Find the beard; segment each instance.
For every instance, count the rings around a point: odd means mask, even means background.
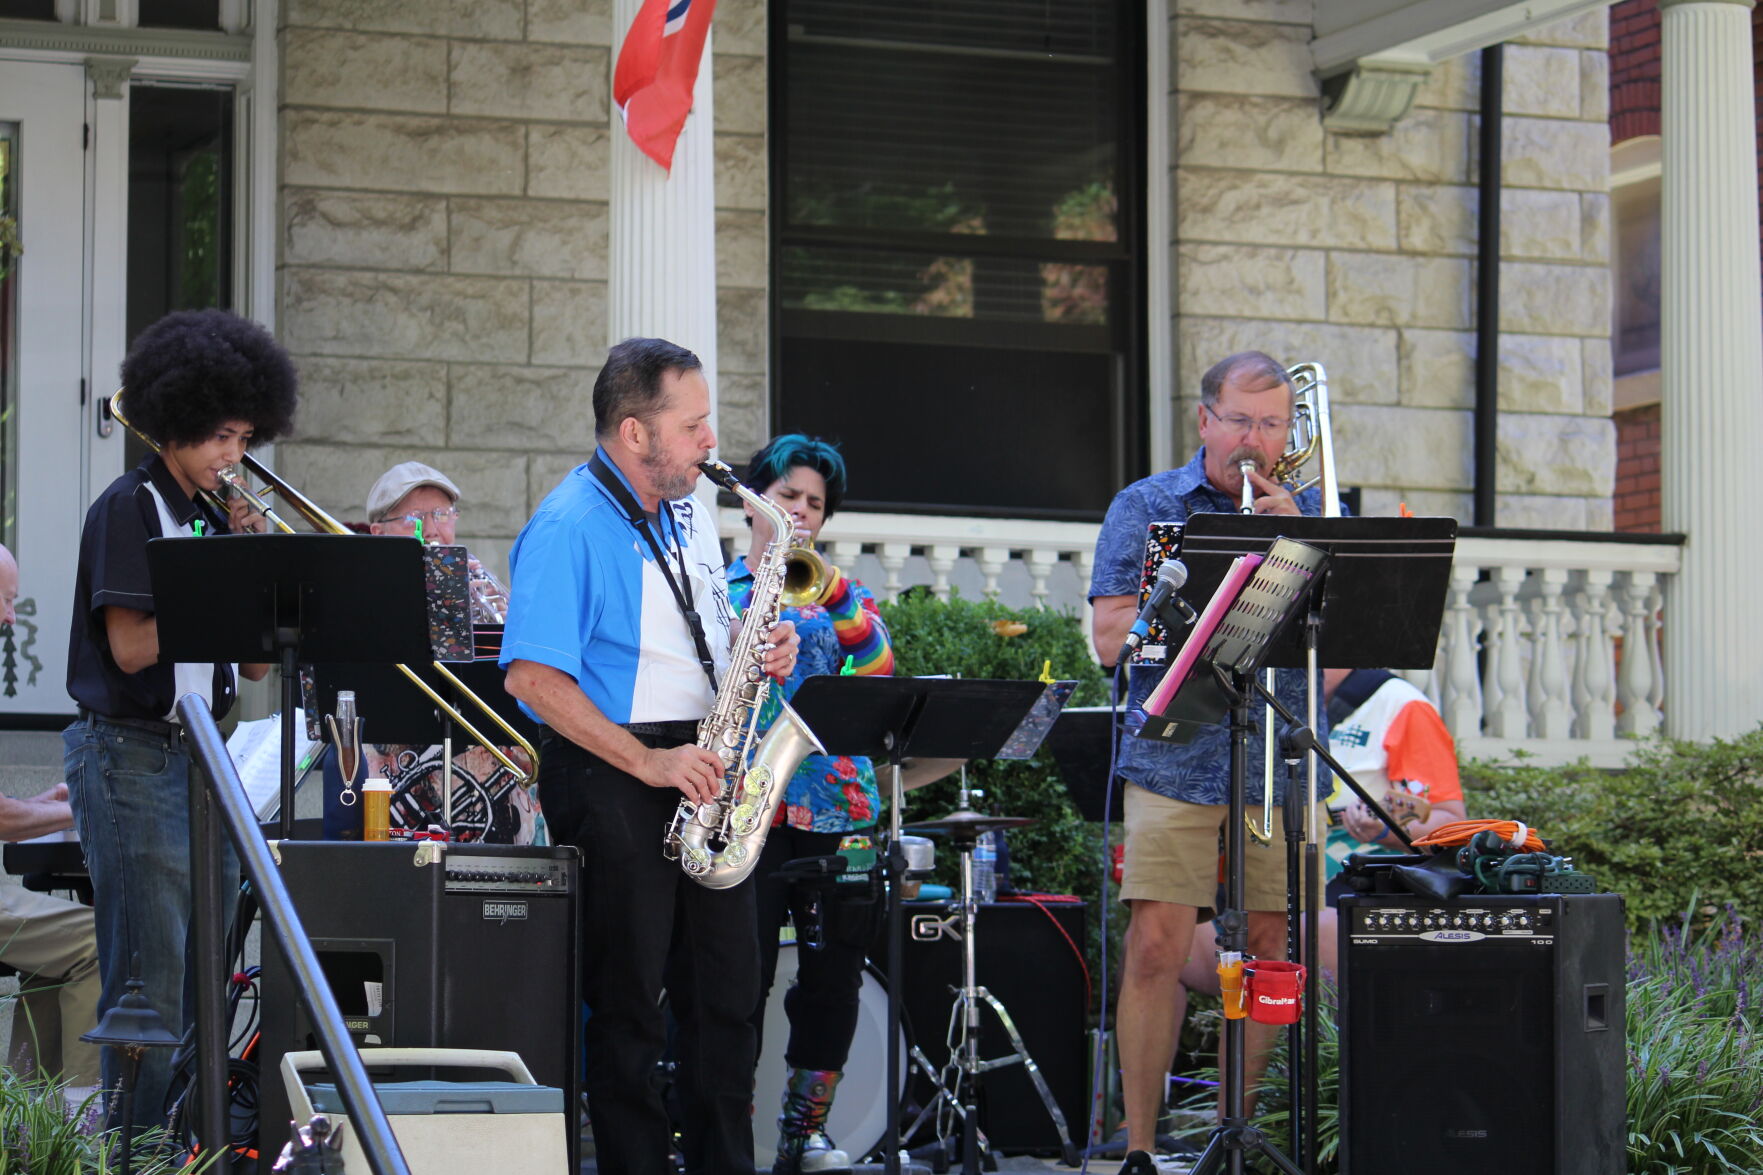
[[[641,460],[644,469],[658,497],[666,502],[686,498],[692,491],[701,473],[694,465],[684,470],[669,465],[658,444],[652,439]]]

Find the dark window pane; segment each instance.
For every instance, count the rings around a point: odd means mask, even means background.
[[[170,87],[135,82],[130,87],[127,328],[130,339],[171,310],[232,306],[233,232],[233,92],[229,89]],[[127,435],[129,462],[139,459],[133,435]]]
[[[1083,54],[1011,49],[1026,34],[993,14],[1015,5],[963,0],[948,7],[943,20],[913,24],[911,41],[902,34],[891,6],[867,5],[846,20],[792,20],[786,81],[791,102],[785,150],[789,224],[1109,241],[1118,239],[1112,200],[1095,199],[1113,188],[1120,85],[1114,59],[1086,41]],[[966,39],[964,43],[923,44],[938,27]],[[1111,11],[1112,5],[1062,5],[1057,10]],[[868,34],[818,33],[822,29],[868,29]],[[1002,39],[987,44],[976,39],[988,29]]]
[[[1618,376],[1657,369],[1660,365],[1661,287],[1660,178],[1654,177],[1618,187],[1612,194],[1615,214],[1614,316],[1613,349],[1614,373]]]
[[[1032,322],[1102,325],[1108,322],[1108,267],[1010,258],[920,254],[878,249],[823,249],[792,246],[781,251],[778,290],[783,308],[792,309]]]
[[[1142,77],[1138,40],[1143,8],[1124,0],[777,0],[773,78],[779,112],[773,296],[779,340],[773,418],[778,427],[841,438],[862,478],[848,501],[873,508],[1095,518],[1141,462],[1139,386],[1142,204],[1137,173]]]
[[[0,0],[0,18],[9,19],[47,20],[51,21],[56,19],[54,0]]]
[[[138,22],[141,27],[170,28],[219,31],[219,0],[139,0]]]
[[[781,389],[778,418],[788,427],[839,441],[854,472],[846,507],[948,507],[964,513],[1026,513],[1044,516],[1094,516],[1119,488],[1110,455],[1122,432],[1112,355],[798,338],[784,341],[783,368],[791,374]]]

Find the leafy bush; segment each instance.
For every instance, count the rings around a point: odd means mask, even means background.
[[[1632,927],[1674,918],[1691,907],[1694,896],[1714,906],[1729,904],[1747,918],[1763,918],[1763,727],[1735,739],[1695,743],[1658,738],[1639,743],[1629,766],[1616,770],[1596,769],[1583,762],[1564,767],[1464,765],[1463,777],[1471,817],[1513,818],[1530,824],[1602,886],[1625,896]]]
[[[1070,706],[1107,704],[1109,690],[1105,675],[1089,654],[1087,634],[1077,615],[1041,609],[1014,609],[991,600],[971,601],[954,594],[946,603],[926,593],[913,593],[880,606],[893,640],[896,674],[903,676],[947,674],[968,678],[1036,679],[1049,661],[1054,677],[1079,681]],[[1098,916],[1100,825],[1085,824],[1073,804],[1050,753],[1043,750],[1028,761],[976,761],[968,769],[969,785],[986,793],[975,808],[1033,818],[1037,823],[1007,832],[1012,883],[1017,889],[1076,894],[1090,902],[1087,961],[1093,975],[1099,973]],[[957,808],[958,778],[954,776],[911,792],[906,801],[906,821],[934,818]],[[958,881],[958,860],[953,852],[938,851],[935,880],[954,886]],[[1026,626],[1018,636],[1000,635],[993,622]]]

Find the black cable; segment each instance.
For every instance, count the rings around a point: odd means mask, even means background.
[[[1106,1040],[1109,1034],[1107,1008],[1109,993],[1109,885],[1112,878],[1111,830],[1112,826],[1112,800],[1118,771],[1119,755],[1124,733],[1121,708],[1122,685],[1126,672],[1125,658],[1115,664],[1111,687],[1110,736],[1110,764],[1104,791],[1101,861],[1102,877],[1099,891],[1100,917],[1100,1000],[1097,1036],[1093,1056],[1089,1105],[1091,1109],[1080,1171],[1087,1175],[1091,1149],[1097,1145],[1100,1122],[1096,1109],[1105,1087]],[[1103,1105],[1101,1113],[1104,1117],[1107,1109]]]

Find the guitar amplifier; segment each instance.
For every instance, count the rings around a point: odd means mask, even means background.
[[[1405,896],[1349,896],[1339,906],[1342,1175],[1378,1175],[1415,1168],[1440,1175],[1622,1175],[1626,1171],[1625,922],[1620,895],[1475,896],[1444,902]]]
[[[518,1052],[540,1084],[563,1090],[570,1122],[579,1103],[581,1058],[577,851],[572,848],[419,842],[279,842],[273,843],[279,867],[356,1046],[486,1049]],[[262,1033],[259,1051],[261,1170],[266,1173],[287,1136],[288,1104],[278,1073],[282,1054],[318,1047],[309,1019],[298,1000],[286,962],[267,935],[262,949]],[[425,1079],[429,1073],[396,1071],[391,1080]],[[574,1129],[570,1130],[571,1170],[579,1165]]]

